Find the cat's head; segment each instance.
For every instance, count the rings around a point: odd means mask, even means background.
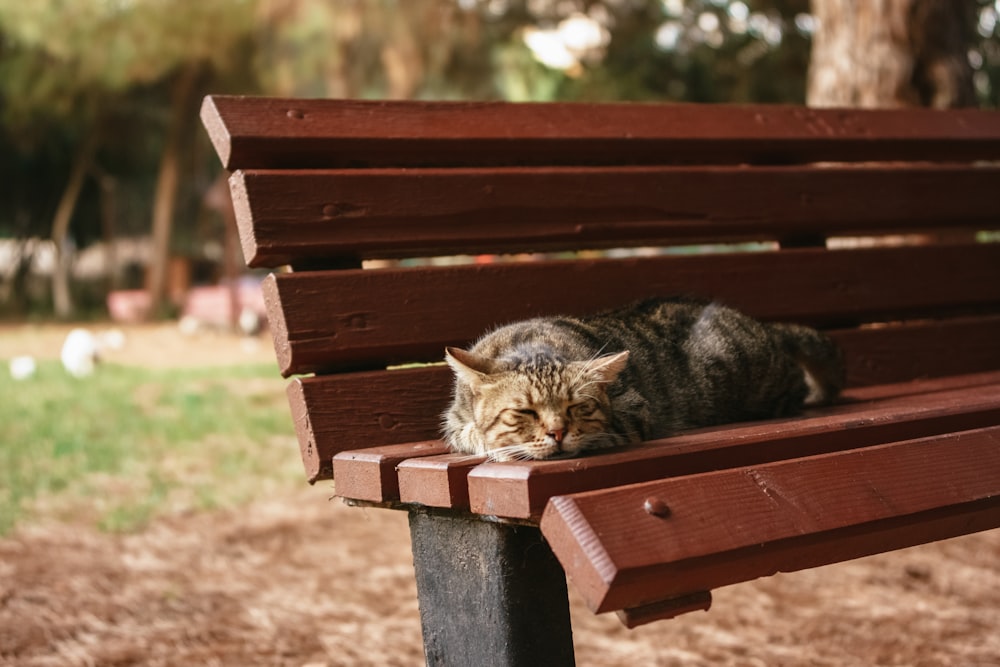
[[[456,383],[468,390],[471,400],[474,423],[465,427],[475,429],[479,449],[493,460],[524,460],[571,456],[594,446],[606,446],[611,410],[606,389],[626,367],[628,351],[607,355],[584,361],[565,361],[553,355],[541,355],[520,361],[496,360],[455,348],[447,348],[446,360],[456,374]]]

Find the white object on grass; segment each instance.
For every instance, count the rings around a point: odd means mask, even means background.
[[[12,358],[9,363],[10,374],[14,380],[24,380],[33,376],[37,370],[37,366],[33,357],[25,355]]]
[[[88,331],[79,328],[71,330],[63,345],[61,353],[61,360],[66,371],[75,377],[81,378],[91,375],[94,371],[98,359],[99,345],[97,339]]]

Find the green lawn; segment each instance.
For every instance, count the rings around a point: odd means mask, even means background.
[[[0,535],[25,521],[49,519],[95,523],[106,530],[125,531],[141,528],[151,517],[168,512],[181,512],[236,505],[281,486],[291,488],[303,481],[284,393],[285,381],[278,377],[273,365],[244,366],[183,370],[158,370],[112,365],[102,365],[92,377],[78,380],[68,376],[57,362],[42,362],[35,377],[20,382],[0,377]]]

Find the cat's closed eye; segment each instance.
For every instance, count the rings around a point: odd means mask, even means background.
[[[515,411],[522,415],[533,418],[537,418],[538,414],[535,410],[531,409],[519,409]]]

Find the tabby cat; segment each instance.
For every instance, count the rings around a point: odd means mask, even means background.
[[[568,457],[586,451],[665,437],[684,429],[752,419],[792,415],[803,406],[827,402],[834,398],[842,386],[844,373],[840,352],[829,339],[811,328],[796,325],[762,323],[719,303],[687,298],[649,299],[622,309],[585,317],[544,317],[513,323],[485,335],[469,351],[448,347],[445,358],[455,373],[454,401],[444,416],[444,436],[454,451],[482,455],[498,461]]]

